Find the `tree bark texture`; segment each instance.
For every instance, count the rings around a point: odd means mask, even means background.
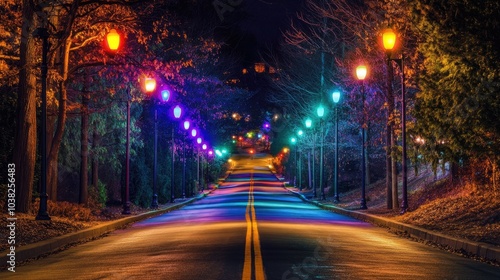
[[[34,39],[32,35],[34,23],[33,11],[29,1],[23,1],[23,27],[21,32],[20,55],[20,65],[19,82],[17,104],[17,118],[15,139],[14,144],[13,159],[16,169],[15,175],[16,189],[16,211],[26,213],[30,210],[30,206],[32,198],[33,183],[35,167],[37,139],[36,106],[36,93],[35,58],[36,57]]]

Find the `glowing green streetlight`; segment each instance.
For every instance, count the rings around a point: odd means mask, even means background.
[[[307,120],[306,118],[305,124],[307,128],[311,128],[312,126],[312,121],[309,117]]]
[[[324,109],[323,105],[319,105],[319,107],[317,109],[317,113],[318,117],[322,118],[323,117],[325,112],[325,107]]]

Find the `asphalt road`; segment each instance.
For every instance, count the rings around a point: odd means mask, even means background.
[[[235,159],[233,172],[219,189],[206,198],[181,209],[137,223],[126,229],[115,231],[108,236],[64,251],[16,268],[16,272],[1,272],[0,279],[180,279],[184,280],[235,279],[448,279],[500,279],[500,268],[451,254],[389,233],[385,230],[351,218],[326,211],[306,203],[287,192],[268,169],[269,158]]]

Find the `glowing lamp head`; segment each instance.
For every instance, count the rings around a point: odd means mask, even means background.
[[[176,105],[173,110],[174,116],[177,119],[179,119],[182,113],[182,110],[180,106],[178,105]]]
[[[202,143],[202,139],[203,138],[199,137],[197,139],[197,144],[201,144]]]
[[[340,99],[340,91],[336,90],[332,93],[332,98],[334,103],[338,103]]]
[[[185,121],[184,121],[183,125],[185,130],[188,130],[190,126],[190,122],[187,120]]]
[[[396,36],[395,32],[391,29],[386,29],[383,33],[382,37],[384,49],[387,51],[391,51],[394,47],[396,42]]]
[[[322,118],[323,117],[325,112],[325,108],[321,105],[317,108],[317,113],[318,117]]]
[[[144,87],[145,91],[149,93],[153,92],[156,88],[156,80],[154,78],[146,77],[144,81]]]
[[[302,136],[303,134],[303,132],[304,131],[300,130],[297,132],[298,136]]]
[[[358,65],[356,69],[356,75],[359,81],[360,80],[364,80],[366,78],[367,72],[367,67],[364,65]]]
[[[292,137],[290,140],[292,144],[295,144],[297,140],[295,137]]]
[[[168,102],[168,101],[170,98],[170,91],[165,89],[161,91],[161,97],[163,102]]]
[[[213,151],[211,150],[209,150],[208,153],[211,157],[213,155]]]
[[[197,133],[197,131],[194,127],[191,131],[191,135],[192,137],[196,137]]]
[[[118,49],[120,45],[120,36],[115,29],[111,29],[109,33],[106,36],[106,40],[109,50],[116,52]]]
[[[309,117],[307,120],[306,118],[305,124],[307,128],[311,128],[312,124],[312,121]]]
[[[202,147],[203,150],[206,150],[207,149],[207,145],[205,144],[203,144]]]

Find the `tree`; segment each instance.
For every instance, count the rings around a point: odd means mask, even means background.
[[[500,20],[500,4],[496,1],[483,1],[479,3],[467,1],[452,1],[444,3],[440,1],[416,1],[411,4],[412,20],[421,42],[417,49],[423,60],[422,69],[418,74],[418,85],[421,91],[418,93],[415,113],[418,119],[417,129],[430,144],[426,151],[426,157],[433,161],[440,159],[454,163],[464,162],[464,166],[475,160],[487,161],[491,167],[489,176],[495,179],[494,169],[498,169],[500,149],[500,126],[498,120],[500,116],[500,103],[497,95],[500,90],[500,69],[497,62],[500,57]]]

